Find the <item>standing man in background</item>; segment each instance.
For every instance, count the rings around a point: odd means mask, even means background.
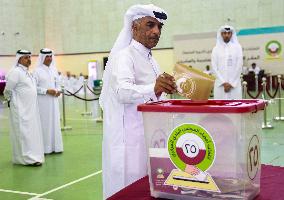
[[[82,72],[79,74],[78,83],[78,85],[79,87],[83,85],[85,79]]]
[[[240,77],[242,70],[243,60],[242,49],[237,39],[236,33],[233,27],[225,25],[220,28],[217,34],[217,40],[216,45],[213,49],[211,57],[211,61],[214,75],[216,76],[216,79],[214,87],[214,99],[242,99],[242,94],[241,81]]]
[[[39,112],[37,98],[37,93],[36,82],[33,76],[29,71],[29,67],[31,64],[31,52],[24,50],[18,50],[16,56],[16,60],[15,64],[8,74],[6,86],[4,92],[4,96],[10,103],[10,133],[13,149],[13,163],[18,164],[28,165],[39,166],[44,162],[44,156],[42,136],[42,131]]]
[[[84,83],[85,77],[83,75],[82,71],[79,75],[79,77],[76,84],[76,88],[75,91],[76,91],[82,87],[83,85],[84,87]],[[80,95],[84,95],[84,89],[82,88],[79,92]],[[96,100],[95,102],[98,104],[98,103]]]
[[[105,199],[137,180],[143,177],[147,174],[147,153],[145,144],[142,114],[137,111],[137,105],[150,101],[154,101],[159,100],[163,92],[170,94],[176,92],[176,87],[173,77],[167,74],[161,74],[157,63],[152,56],[151,49],[157,45],[160,37],[163,24],[167,18],[166,12],[160,8],[151,4],[149,5],[135,5],[130,7],[127,11],[124,17],[124,26],[117,39],[111,51],[107,65],[103,77],[104,84],[100,98],[100,104],[103,108],[104,120],[103,129],[104,133],[103,138],[103,193]]]
[[[72,86],[73,82],[72,79],[73,79],[69,70],[68,72],[67,70],[64,82],[64,86],[66,90],[70,91],[71,93],[75,92],[73,90],[73,84]]]
[[[34,73],[37,83],[38,100],[39,106],[40,116],[43,132],[44,154],[59,153],[63,152],[63,146],[61,130],[60,123],[60,118],[59,103],[58,98],[60,94],[59,76],[55,64],[54,55],[52,50],[46,48],[40,50],[37,66]]]
[[[208,65],[206,65],[206,68],[203,72],[209,75],[212,75],[212,71],[210,70],[210,66]]]
[[[64,85],[64,80],[65,78],[63,74],[59,71],[58,72],[58,83],[60,86]]]
[[[72,74],[70,79],[70,83],[73,89],[73,92],[76,92],[78,87],[78,80],[76,75],[74,74]]]
[[[255,75],[258,75],[261,69],[255,64],[257,63],[252,63],[250,69],[249,67],[249,72],[254,72]]]

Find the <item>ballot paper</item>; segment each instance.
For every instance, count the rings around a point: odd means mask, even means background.
[[[177,87],[177,90],[180,95],[189,99],[196,100],[208,100],[209,97],[214,86],[215,77],[214,77],[203,72],[197,69],[195,69],[183,64],[176,64],[174,68],[174,76]]]
[[[205,181],[207,177],[207,173],[203,172],[204,171],[199,171],[199,173],[198,174],[194,176],[197,180],[203,182],[201,181]]]
[[[173,186],[177,186],[177,187],[193,189],[206,191],[217,192],[219,193],[220,191],[218,187],[211,176],[208,173],[205,177],[205,180],[199,181],[196,177],[189,174],[185,172],[181,171],[177,169],[173,169],[167,178],[164,184],[166,185]]]

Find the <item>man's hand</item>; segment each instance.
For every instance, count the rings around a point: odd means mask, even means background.
[[[57,91],[53,89],[47,89],[47,94],[48,94],[52,96],[56,96]]]
[[[60,91],[56,91],[56,95],[54,96],[58,97],[62,94],[61,93]]]
[[[195,176],[199,174],[200,172],[200,170],[196,167],[193,165],[186,165],[185,172],[193,176]]]
[[[223,84],[224,90],[225,93],[231,92],[230,91],[233,87],[230,83],[226,82]]]
[[[166,73],[163,73],[156,79],[156,83],[154,89],[154,91],[157,97],[160,97],[163,92],[164,92],[168,94],[172,94],[176,92],[176,86],[175,82],[174,77]]]

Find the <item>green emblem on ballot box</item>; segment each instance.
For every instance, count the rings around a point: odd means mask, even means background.
[[[214,162],[216,154],[215,144],[210,134],[202,127],[196,124],[182,124],[174,129],[170,135],[168,139],[168,150],[170,158],[175,166],[180,170],[185,171],[187,165],[193,165],[200,169],[200,170],[205,171],[211,167]]]

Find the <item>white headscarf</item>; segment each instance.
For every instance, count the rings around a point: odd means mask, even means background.
[[[222,37],[221,33],[224,32],[232,32],[232,36],[230,40],[231,43],[239,45],[239,44],[236,33],[235,29],[232,26],[226,25],[222,26],[221,26],[217,33],[217,39],[216,46],[220,45],[224,45],[225,43]]]
[[[158,20],[159,22],[164,23],[164,22],[167,18],[167,13],[162,9],[152,4],[146,5],[141,5],[137,4],[139,5],[134,5],[129,8],[125,14],[124,19],[124,26],[114,44],[113,48],[112,48],[109,56],[110,58],[116,53],[129,45],[131,41],[133,36],[132,31],[132,24],[134,20],[148,16],[152,17]]]
[[[49,67],[51,67],[49,68],[57,71],[56,67],[54,54],[52,50],[47,48],[43,48],[42,50],[41,48],[39,55],[37,63],[37,67],[39,67],[45,64],[42,63],[44,63],[46,56],[52,56],[52,61]]]
[[[44,67],[44,63],[46,56],[52,56],[52,61],[49,66],[48,68],[53,75],[53,76],[55,80],[55,85],[57,88],[57,84],[60,84],[58,78],[58,73],[55,63],[55,59],[54,54],[52,50],[47,48],[43,48],[42,50],[41,48],[39,55],[36,68],[40,68]]]
[[[99,102],[102,108],[104,107],[103,104],[105,100],[107,97],[107,90],[108,92],[110,86],[111,68],[111,61],[115,54],[116,54],[121,50],[125,48],[130,44],[133,37],[132,28],[133,21],[147,16],[153,17],[163,24],[166,19],[167,19],[167,13],[162,9],[152,4],[147,5],[143,5],[137,4],[139,5],[134,5],[129,8],[125,14],[124,19],[124,24],[123,28],[117,38],[112,49],[111,50],[109,57],[103,76],[103,87],[101,93]]]
[[[27,50],[18,50],[16,53],[16,59],[14,64],[13,67],[16,67],[18,64],[20,58],[27,55],[31,56],[31,52]]]

